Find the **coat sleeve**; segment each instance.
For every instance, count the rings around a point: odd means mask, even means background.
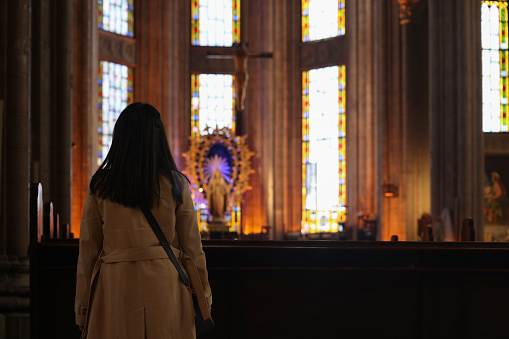
[[[79,245],[79,256],[78,260],[75,305],[76,324],[80,326],[84,326],[88,310],[89,297],[92,272],[95,264],[102,249],[103,244],[102,221],[100,216],[96,198],[88,190],[81,222]]]
[[[205,254],[203,250],[197,217],[188,185],[184,178],[182,191],[183,203],[176,210],[176,228],[180,246],[184,253],[186,253],[195,263],[202,283],[209,307],[212,305],[212,295],[207,272]]]

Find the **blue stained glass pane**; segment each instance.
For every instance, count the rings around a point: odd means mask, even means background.
[[[507,49],[507,43],[503,42],[500,44],[500,49],[505,50]]]
[[[309,70],[309,136],[304,136],[304,141],[309,143],[309,163],[306,170],[310,173],[306,177],[306,192],[305,208],[310,210],[327,211],[335,210],[339,204],[339,188],[340,184],[339,171],[339,139],[338,135],[339,117],[339,93],[338,89],[339,75],[339,66]]]
[[[98,157],[101,158],[102,158],[102,152],[99,151],[98,153]]]
[[[99,119],[98,134],[99,143],[105,147],[102,153],[102,157],[98,158],[98,164],[101,164],[109,149],[111,142],[114,125],[120,113],[127,105],[132,92],[132,86],[129,86],[129,76],[130,72],[127,66],[101,60],[100,65],[102,72],[98,74],[103,85],[100,88],[100,95],[102,99],[99,105],[99,114],[102,119]]]
[[[504,77],[508,76],[507,75],[507,71],[506,70],[502,70],[501,72],[501,76]]]
[[[345,111],[344,107],[340,107],[339,110],[340,114],[344,114],[345,112]]]
[[[339,136],[342,137],[340,138],[345,137],[345,132],[344,131],[340,131],[339,134]]]
[[[306,16],[310,15],[309,14],[309,10],[307,9],[306,9],[303,11],[303,15]]]
[[[309,116],[309,113],[308,112],[304,112],[304,117],[306,120]]]
[[[234,211],[237,212],[238,212],[238,206],[234,206]]]
[[[233,4],[232,0],[223,0],[219,1],[215,0],[200,0],[199,3],[199,41],[196,41],[196,45],[207,46],[231,46],[233,42],[233,27],[232,22],[235,21],[234,17]],[[238,21],[239,18],[235,19]]]
[[[344,155],[340,155],[339,157],[339,161],[344,161]]]
[[[307,95],[309,94],[309,90],[310,89],[306,88],[304,90],[304,95],[308,96]]]
[[[501,101],[502,105],[507,105],[508,101],[508,99],[506,98],[502,98]]]
[[[337,36],[339,27],[338,16],[338,0],[309,0],[308,16],[309,20],[309,40],[317,40],[329,38]]]
[[[104,24],[99,24],[99,28],[103,30],[122,35],[127,36],[132,36],[132,16],[133,6],[128,4],[128,0],[110,0],[104,2],[102,6],[102,23]]]
[[[233,117],[234,113],[233,100],[233,76],[222,74],[199,74],[199,122],[200,132],[204,133],[206,127],[214,128],[233,127]]]
[[[339,86],[339,90],[344,90],[345,87],[343,83],[340,83]]]
[[[344,185],[344,180],[345,179],[341,178],[340,177],[339,182],[340,185]]]
[[[339,9],[343,9],[345,6],[346,5],[342,2],[340,3],[339,4]]]

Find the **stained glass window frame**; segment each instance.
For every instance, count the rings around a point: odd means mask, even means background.
[[[123,109],[129,104],[134,102],[134,68],[117,62],[112,62],[107,60],[99,59],[98,66],[98,77],[97,81],[98,87],[98,124],[96,133],[98,138],[97,146],[97,150],[95,158],[97,161],[97,165],[100,166],[104,160],[111,145],[111,143],[107,148],[103,143],[103,137],[106,135],[112,136],[114,124],[118,118],[118,116]],[[127,70],[127,77],[124,79],[128,82],[116,87],[121,87],[124,85],[126,91],[125,95],[127,100],[117,103],[117,112],[105,114],[104,109],[105,104],[103,87],[104,83],[104,63],[112,64],[116,66]],[[107,128],[108,134],[105,133],[105,124],[104,126],[105,115],[109,116],[110,114],[114,115],[111,125]]]
[[[337,210],[330,210],[328,216],[329,230],[318,227],[319,219],[319,212],[326,215],[326,211],[311,210],[306,208],[307,192],[307,183],[308,167],[310,155],[310,70],[302,71],[302,210],[301,233],[319,233],[338,232],[345,225],[347,216],[346,212],[347,196],[346,165],[346,65],[338,65],[332,67],[338,67],[338,172],[338,200],[339,204]]]
[[[200,125],[200,79],[199,81],[200,75],[222,75],[217,73],[191,73],[191,134],[191,138],[200,138],[201,134]],[[235,232],[239,232],[241,228],[241,222],[242,214],[240,202],[235,204],[230,212],[229,217],[226,218],[226,223],[231,231]],[[196,203],[197,200],[194,194],[192,196],[200,230],[207,231],[208,219],[207,207]],[[232,88],[232,113],[231,130],[234,134],[236,130],[236,120],[235,103],[236,99],[235,84],[235,76],[230,74],[221,74],[231,76]],[[212,130],[216,128],[215,126],[207,126]],[[226,126],[217,126],[217,127],[221,128]]]
[[[191,0],[191,45],[196,46],[213,46],[226,47],[231,46],[236,43],[240,43],[241,25],[241,0],[232,0],[232,23],[231,21],[232,29],[232,44],[209,44],[200,41],[200,1],[204,2],[204,0]]]
[[[232,112],[231,129],[234,134],[236,130],[236,123],[235,102],[236,98],[235,85],[235,76],[230,74],[203,73],[192,73],[191,76],[191,137],[200,137],[200,111],[199,107],[200,99],[200,81],[199,79],[201,75],[223,75],[232,77]],[[209,128],[214,129],[216,126],[208,126]],[[224,127],[226,126],[217,126],[220,128]]]
[[[112,0],[97,0],[97,8],[98,12],[97,23],[99,29],[108,32],[132,38],[134,38],[134,0],[115,0],[123,3],[120,7],[125,7],[119,10],[123,13],[119,13],[117,4],[113,4],[112,6],[106,7],[105,4],[106,1],[108,5]],[[106,26],[104,22],[105,20],[105,11],[112,11],[118,15],[114,17],[120,16],[124,16],[121,20],[121,24],[126,26],[126,29],[119,28],[116,24],[115,27],[111,27],[109,22]],[[127,10],[127,13],[123,12]]]
[[[337,33],[333,35],[329,35],[317,38],[312,38],[310,33],[312,33],[312,27],[310,27],[310,4],[314,1],[321,1],[319,0],[301,0],[301,26],[302,42],[316,41],[345,35],[346,31],[345,16],[346,16],[345,5],[346,0],[333,0],[338,2],[337,23]]]
[[[482,111],[483,119],[483,131],[489,133],[505,133],[509,132],[508,106],[509,92],[509,79],[508,75],[509,65],[508,38],[509,33],[508,26],[508,5],[507,1],[481,1],[481,25],[482,63],[482,97],[483,107]],[[485,10],[489,10],[488,17],[492,15],[493,6],[499,9],[497,23],[498,29],[490,29],[488,34],[485,28],[489,28],[490,21],[485,21],[483,14]],[[492,96],[494,91],[497,98]],[[499,40],[494,43],[493,38]],[[498,45],[495,49],[494,45]]]

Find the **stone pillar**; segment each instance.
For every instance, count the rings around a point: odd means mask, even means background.
[[[0,68],[0,77],[2,91],[0,99],[4,100],[4,135],[2,167],[2,201],[1,212],[0,269],[0,338],[29,338],[29,322],[28,307],[29,269],[27,255],[29,240],[29,209],[30,135],[30,77],[32,52],[31,45],[31,0],[11,0],[0,3],[0,41],[1,45],[0,54],[3,64]]]
[[[5,249],[6,253],[19,256],[26,256],[29,238],[29,191],[30,127],[29,123],[30,115],[30,83],[31,49],[31,22],[30,17],[31,0],[16,1],[12,0],[7,2],[7,28],[5,94],[5,120],[6,124],[5,135],[5,159],[6,163],[5,178],[5,195],[4,210],[6,226],[6,240]]]
[[[261,226],[270,226],[269,238],[281,240],[286,232],[300,232],[301,206],[301,114],[300,100],[301,94],[301,80],[299,68],[300,24],[300,4],[294,1],[263,0],[265,1],[245,1],[243,10],[242,37],[249,45],[249,49],[255,52],[272,52],[274,57],[267,59],[249,59],[249,82],[246,103],[248,144],[251,150],[256,153],[251,162],[255,171],[250,180],[253,191],[248,191],[243,216],[243,227],[246,232],[261,232]]]
[[[54,203],[56,213],[60,213],[60,223],[70,223],[71,213],[71,152],[72,80],[72,0],[67,0],[55,2],[46,0],[34,2],[33,11],[33,45],[32,96],[32,113],[31,125],[33,133],[31,140],[32,151],[31,159],[33,163],[32,180],[42,182],[45,201]]]
[[[247,121],[246,130],[248,146],[255,154],[251,159],[251,164],[254,172],[250,177],[250,185],[254,188],[245,193],[245,199],[242,208],[242,229],[244,233],[260,233],[262,226],[274,226],[274,134],[274,84],[271,76],[274,70],[274,60],[260,59],[250,59],[248,63],[249,81],[246,100],[246,115]],[[273,52],[274,41],[273,30],[274,12],[274,2],[270,0],[242,2],[241,32],[242,38],[249,43],[249,49],[258,51]]]
[[[477,240],[483,240],[483,178],[484,172],[481,89],[481,53],[480,2],[476,0],[429,0],[429,46],[430,52],[429,69],[431,145],[431,212],[435,217],[446,207],[451,210],[455,232],[455,240],[459,240],[461,221],[466,217],[473,217]]]
[[[347,127],[347,164],[348,202],[347,206],[348,224],[354,229],[353,238],[357,240],[358,215],[377,215],[377,184],[376,180],[378,165],[376,160],[377,128],[377,117],[375,113],[374,90],[375,73],[374,68],[374,9],[377,1],[371,0],[356,0],[346,2],[346,34],[348,38],[348,61],[346,69],[346,77],[347,87],[346,91]]]
[[[302,191],[302,139],[302,118],[301,97],[302,79],[299,67],[299,47],[301,39],[300,12],[300,5],[294,1],[288,0],[284,1],[274,1],[273,20],[273,38],[271,50],[274,54],[273,60],[261,61],[266,68],[268,63],[272,64],[272,79],[274,91],[272,91],[272,107],[274,122],[272,133],[274,142],[274,239],[281,240],[285,232],[299,232],[301,227]]]
[[[162,13],[164,13],[163,36],[163,45],[162,58],[164,66],[163,78],[165,91],[163,93],[162,100],[163,120],[165,123],[167,135],[173,156],[179,169],[184,169],[185,163],[182,154],[188,151],[191,121],[190,115],[191,111],[191,85],[189,67],[189,61],[191,40],[190,29],[190,13],[191,7],[188,1],[163,1]]]
[[[70,223],[71,211],[71,161],[72,141],[71,137],[72,125],[72,83],[73,61],[73,0],[65,0],[54,3],[54,18],[55,45],[53,63],[53,67],[55,74],[53,77],[53,87],[55,91],[55,100],[54,104],[55,110],[55,123],[52,131],[54,142],[52,162],[52,184],[55,194],[51,199],[54,200],[54,204],[56,211],[60,216],[60,222],[64,224]]]
[[[398,235],[399,240],[406,240],[406,230],[404,224],[404,200],[406,196],[404,192],[405,185],[402,175],[403,145],[402,124],[403,110],[402,105],[404,101],[406,90],[403,86],[402,71],[403,73],[402,60],[401,29],[398,18],[398,12],[395,2],[388,0],[375,3],[376,41],[375,55],[376,71],[376,81],[378,85],[376,88],[377,124],[378,141],[377,156],[379,166],[377,175],[376,192],[378,208],[378,239],[388,241],[392,235]],[[389,183],[398,186],[399,192],[398,197],[388,198],[383,198],[382,185]]]
[[[72,192],[70,225],[75,236],[79,235],[82,214],[91,171],[97,168],[95,158],[89,144],[89,132],[92,128],[89,124],[89,119],[92,120],[94,110],[97,106],[94,101],[98,92],[94,90],[97,83],[97,56],[96,23],[96,1],[90,0],[73,0],[73,49],[72,56],[73,60],[72,67],[72,146],[72,179],[71,188]]]
[[[429,140],[427,64],[428,57],[427,36],[427,0],[422,1],[413,9],[411,17],[402,25],[400,21],[398,4],[393,1],[386,0],[375,3],[376,46],[375,51],[376,79],[377,87],[375,97],[378,121],[378,147],[377,152],[378,164],[377,183],[379,239],[388,241],[392,235],[398,235],[400,240],[417,240],[417,220],[422,213],[430,211],[429,200]],[[385,184],[397,185],[398,193],[396,197],[384,197],[382,186]]]

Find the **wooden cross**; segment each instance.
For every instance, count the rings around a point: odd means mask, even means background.
[[[247,64],[249,58],[270,58],[274,55],[271,53],[266,53],[262,52],[258,53],[247,51],[247,43],[233,43],[234,52],[207,52],[207,58],[233,58],[235,65],[235,93],[237,94],[235,107],[237,114],[244,112],[245,108],[245,103],[246,91],[249,77]]]

